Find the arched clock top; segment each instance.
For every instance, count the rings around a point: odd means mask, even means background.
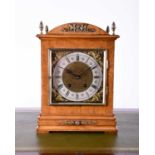
[[[98,27],[91,24],[85,23],[68,23],[66,24],[61,25],[57,27],[56,27],[50,31],[49,32],[48,34],[68,34],[66,33],[73,34],[91,34],[89,33],[94,34],[102,34],[107,35],[107,32]]]
[[[84,37],[89,36],[90,38],[90,34],[93,37],[98,37],[113,38],[114,40],[120,37],[117,35],[115,35],[116,25],[113,21],[111,28],[112,32],[111,33],[113,34],[110,34],[110,29],[108,25],[106,28],[106,30],[104,30],[97,26],[87,23],[83,23],[77,22],[64,24],[56,27],[50,30],[49,29],[47,25],[45,27],[45,34],[43,34],[43,32],[44,26],[42,20],[40,23],[39,29],[40,27],[40,34],[37,35],[38,38],[43,38],[55,36],[57,35],[57,37],[69,36],[74,37],[72,36],[80,37]]]

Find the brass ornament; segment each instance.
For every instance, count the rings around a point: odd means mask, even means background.
[[[43,30],[44,26],[43,27],[43,22],[41,21],[39,26],[40,30],[40,34],[43,34]]]
[[[112,35],[115,35],[116,25],[114,21],[112,24],[112,31],[113,31]]]
[[[107,26],[106,31],[109,35],[110,30],[109,26]]]
[[[90,51],[89,50],[88,55],[90,55],[92,57],[97,61],[101,68],[103,68],[103,64],[102,66],[103,62],[103,52],[101,51],[92,51],[94,50]]]
[[[53,99],[56,99],[54,100],[53,100],[53,104],[56,100],[56,102],[63,102],[67,100],[61,96],[55,89],[52,89],[52,95]]]
[[[91,28],[90,29],[89,24],[80,24],[76,23],[74,24],[75,23],[71,24],[67,25],[67,26],[65,29],[64,27],[62,31],[65,32],[93,32],[97,31],[93,28]]]
[[[47,34],[49,30],[47,24],[45,27],[46,34]]]
[[[94,120],[66,120],[64,123],[64,121],[59,124],[62,125],[66,125],[71,126],[75,126],[88,125],[95,125],[97,122]]]
[[[97,103],[101,101],[102,99],[103,90],[101,88],[93,97],[88,100],[91,102]]]

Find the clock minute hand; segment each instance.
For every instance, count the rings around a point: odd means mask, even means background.
[[[89,67],[82,72],[81,72],[79,76],[81,76],[82,75],[90,69],[92,70],[92,69],[96,68],[96,64],[94,67]]]
[[[82,72],[81,72],[79,76],[81,76],[82,75],[90,69],[90,67],[89,67],[86,69]]]
[[[78,77],[78,75],[74,73],[73,72],[73,71],[67,68],[66,69],[67,73],[68,73],[74,76],[74,77]]]
[[[76,77],[79,76],[77,75],[74,73],[73,72],[73,71],[67,68],[64,68],[60,66],[58,66],[58,67],[63,69],[67,71],[67,73],[68,73]]]
[[[58,66],[58,67],[63,69],[67,71],[67,73],[71,74],[72,75],[77,79],[78,79],[82,78],[78,75],[74,73],[73,72],[73,71],[67,68],[64,68],[60,66]]]

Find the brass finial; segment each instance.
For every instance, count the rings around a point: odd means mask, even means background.
[[[115,35],[116,25],[114,21],[112,24],[112,28],[113,34],[111,35]]]
[[[109,35],[110,28],[108,27],[110,26],[107,26],[106,31]]]
[[[45,27],[46,34],[47,34],[49,30],[47,24]]]
[[[39,33],[42,34],[43,34],[43,30],[44,26],[43,27],[43,22],[41,20],[39,27],[41,32]]]

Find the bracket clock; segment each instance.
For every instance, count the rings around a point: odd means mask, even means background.
[[[42,81],[41,86],[42,90],[41,101],[41,112],[38,118],[38,122],[37,133],[46,133],[54,131],[94,131],[113,132],[117,132],[116,119],[113,110],[113,89],[114,67],[114,46],[115,40],[120,37],[114,33],[116,27],[114,21],[112,24],[112,34],[109,33],[109,25],[105,30],[93,25],[85,23],[68,23],[57,27],[49,31],[47,25],[45,28],[46,33],[43,35],[43,23],[40,21],[40,27],[41,33],[36,36],[41,40],[41,77]]]

